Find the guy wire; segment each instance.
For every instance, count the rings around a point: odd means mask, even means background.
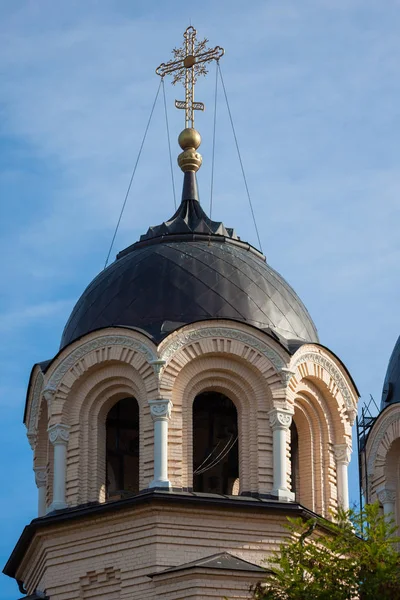
[[[231,123],[233,134],[237,151],[242,173],[246,190],[251,212],[256,233],[260,249],[262,253],[262,246],[255,217],[248,186],[240,151],[234,125],[229,103],[225,86],[219,62],[217,62],[219,74],[220,76],[226,102],[230,121]]]
[[[109,259],[114,243],[116,236],[121,220],[127,201],[136,171],[141,154],[150,124],[159,93],[162,83],[162,79],[161,79],[152,107],[144,134],[133,170],[129,183],[125,196],[117,223],[104,266],[104,270],[106,268],[108,263]]]
[[[214,116],[213,133],[212,156],[211,180],[210,195],[210,220],[212,217],[213,190],[214,176],[215,152],[216,132],[216,126],[217,104],[218,80],[218,69],[219,61],[217,61],[216,66],[215,90],[214,107]]]
[[[173,165],[171,149],[170,136],[168,118],[165,89],[163,76],[161,80],[162,81],[162,85],[164,105],[165,117],[166,121],[167,137],[168,141],[169,155],[171,175],[174,202],[175,212],[177,208],[176,199],[175,185],[174,180]]]

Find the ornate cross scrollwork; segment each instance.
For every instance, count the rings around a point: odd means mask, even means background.
[[[176,108],[185,110],[185,118],[186,128],[194,128],[194,110],[204,110],[204,103],[194,101],[194,93],[195,85],[199,76],[207,74],[206,64],[214,60],[218,61],[224,55],[224,49],[218,46],[212,49],[207,48],[208,39],[200,41],[196,40],[197,30],[190,25],[185,31],[183,35],[184,41],[183,47],[173,49],[174,59],[166,63],[162,63],[156,70],[156,73],[162,77],[166,75],[173,75],[173,84],[183,82],[185,89],[185,101],[180,101],[176,100],[175,103]]]

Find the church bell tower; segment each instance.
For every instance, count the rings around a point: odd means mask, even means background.
[[[220,61],[223,48],[207,49],[207,40],[198,41],[194,27],[186,28],[183,47],[174,50],[173,61],[161,64],[156,73],[184,83],[185,97],[174,104],[185,111],[185,127],[179,136],[179,165],[183,173],[182,201],[175,214],[118,254],[116,260],[89,284],[74,308],[64,330],[58,354],[32,367],[24,419],[33,453],[33,468],[38,488],[38,517],[26,526],[5,567],[5,573],[19,582],[21,596],[54,600],[194,599],[249,598],[249,586],[263,578],[262,563],[285,537],[286,516],[329,516],[332,509],[349,506],[347,468],[352,447],[351,430],[359,397],[352,378],[338,357],[320,343],[310,314],[289,284],[270,266],[260,251],[239,238],[234,229],[208,218],[200,203],[196,178],[203,159],[199,153],[201,138],[194,126],[194,112],[205,107],[194,99],[195,83],[210,61]]]

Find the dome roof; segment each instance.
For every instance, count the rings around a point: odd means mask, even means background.
[[[396,403],[400,402],[400,336],[396,343],[389,361],[382,393],[381,410],[390,404]]]
[[[304,305],[286,281],[266,263],[263,255],[248,244],[240,241],[233,230],[209,219],[198,202],[195,174],[190,172],[185,174],[182,204],[170,220],[157,227],[150,228],[140,241],[120,253],[116,261],[98,275],[86,289],[73,310],[64,330],[61,343],[61,349],[81,336],[97,329],[112,326],[134,327],[143,330],[157,343],[170,332],[186,324],[205,319],[232,319],[247,323],[258,328],[272,330],[283,340],[318,341],[316,329]]]

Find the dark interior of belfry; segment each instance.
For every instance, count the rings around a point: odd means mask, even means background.
[[[106,464],[107,498],[116,499],[139,492],[139,411],[138,404],[135,398],[125,398],[116,403],[109,411],[106,422]]]
[[[201,492],[232,495],[239,493],[239,482],[238,421],[236,408],[232,401],[223,394],[215,392],[204,392],[196,397],[193,406],[193,491]]]

